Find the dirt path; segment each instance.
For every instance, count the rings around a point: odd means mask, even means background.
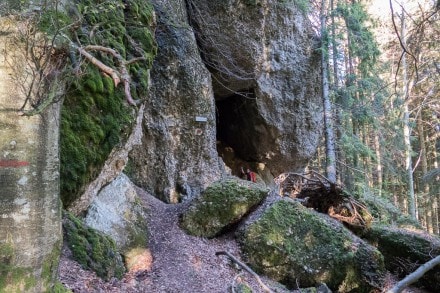
[[[122,280],[112,280],[108,282],[104,282],[93,273],[82,269],[77,263],[71,260],[68,249],[64,247],[59,270],[59,280],[74,292],[138,292],[201,293],[231,292],[230,287],[234,279],[241,271],[224,256],[214,256],[217,251],[226,250],[239,257],[239,248],[232,235],[227,235],[217,239],[209,240],[185,234],[178,226],[178,216],[185,207],[185,204],[171,205],[165,204],[139,188],[138,194],[150,212],[149,227],[150,236],[149,243],[153,258],[152,267],[145,271],[127,274]],[[241,279],[245,282],[249,283],[255,292],[261,292],[259,287],[248,273],[243,273]]]

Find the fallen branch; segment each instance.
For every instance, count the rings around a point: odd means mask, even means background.
[[[215,253],[216,256],[222,255],[226,255],[227,256],[234,262],[240,266],[254,277],[263,289],[264,291],[269,293],[273,293],[273,291],[266,285],[264,283],[261,279],[259,275],[257,274],[250,268],[245,264],[240,261],[227,251],[220,251]]]
[[[387,293],[398,293],[403,291],[406,287],[420,279],[425,273],[435,267],[435,266],[440,264],[440,255],[437,256],[426,263],[422,265],[416,270],[412,273],[407,276],[402,280],[398,282],[395,286],[386,292]]]

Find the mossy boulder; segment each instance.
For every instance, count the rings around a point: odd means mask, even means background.
[[[195,200],[187,211],[182,216],[181,224],[182,228],[192,235],[200,236],[210,238],[214,237],[219,234],[227,228],[239,221],[263,200],[268,195],[268,190],[260,185],[247,181],[236,178],[228,178],[214,183],[205,190],[200,197]]]
[[[125,271],[123,260],[121,255],[117,250],[115,242],[108,236],[94,229],[88,227],[79,219],[68,213],[64,214],[63,224],[65,239],[72,253],[73,258],[85,268],[95,271],[97,275],[105,280],[108,280],[114,277],[121,279]]]
[[[364,237],[375,245],[384,256],[387,269],[396,274],[402,278],[415,270],[421,265],[427,262],[436,256],[440,254],[440,238],[426,233],[380,226],[373,226]],[[440,267],[437,266],[425,274],[415,285],[420,288],[425,288],[433,292],[440,292]]]
[[[379,251],[355,236],[339,223],[304,207],[299,203],[280,199],[268,207],[260,217],[245,226],[240,232],[239,237],[243,253],[250,266],[260,273],[264,274],[285,285],[289,288],[299,287],[311,287],[321,283],[327,284],[329,288],[338,292],[369,292],[373,289],[381,286],[382,275],[384,271],[383,258]]]

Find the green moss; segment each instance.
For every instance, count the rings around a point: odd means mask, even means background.
[[[256,184],[238,179],[231,178],[226,180],[216,182],[209,186],[191,207],[182,217],[181,225],[189,234],[211,238],[221,233],[224,229],[240,220],[245,215],[254,207],[264,199],[268,192],[268,190]]]
[[[53,293],[72,293],[72,291],[64,286],[61,282],[56,282],[54,286],[51,291]]]
[[[97,176],[101,168],[112,149],[127,137],[127,133],[134,119],[133,111],[126,105],[124,92],[121,86],[115,87],[113,80],[108,76],[99,71],[97,67],[86,62],[81,67],[81,78],[75,77],[68,87],[69,91],[66,97],[62,108],[60,141],[61,149],[61,198],[65,207],[72,203],[82,191],[83,187]],[[76,7],[83,18],[82,28],[76,31],[82,45],[95,44],[106,46],[116,50],[127,60],[137,57],[143,57],[146,61],[141,61],[128,66],[133,81],[132,94],[134,98],[142,98],[147,96],[148,84],[148,73],[157,49],[151,30],[153,23],[153,7],[149,1],[137,0],[124,1],[120,0],[94,1],[90,0],[79,0]],[[110,67],[119,68],[116,60],[108,54],[94,51],[93,55]]]
[[[42,269],[42,273],[41,277],[44,281],[44,285],[47,289],[48,288],[53,285],[52,284],[56,283],[56,279],[59,260],[59,259],[61,252],[62,243],[63,242],[59,241],[58,242],[54,244],[52,251],[46,258],[43,263]]]
[[[352,235],[342,227],[328,222],[321,217],[297,203],[284,201],[278,201],[266,210],[262,217],[248,227],[242,236],[241,241],[244,252],[250,264],[259,272],[267,275],[291,288],[295,287],[297,280],[302,287],[310,287],[318,283],[325,283],[331,288],[340,292],[351,292],[355,287],[357,292],[367,292],[372,289],[373,283],[380,282],[380,275],[383,269],[383,261],[380,254],[373,248],[360,241],[355,241]],[[369,264],[363,266],[364,261]]]
[[[31,268],[18,267],[13,264],[14,259],[15,255],[14,248],[12,242],[0,244],[0,292],[23,292],[23,288],[28,291],[36,285],[36,279],[32,274],[33,272]]]
[[[122,258],[116,248],[114,241],[109,237],[93,229],[86,227],[80,220],[76,218],[70,213],[66,213],[63,225],[67,243],[72,252],[73,257],[86,269],[90,269],[96,272],[98,276],[107,280],[113,277],[121,279],[125,271]]]

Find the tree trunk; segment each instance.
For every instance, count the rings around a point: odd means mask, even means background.
[[[335,143],[335,139],[333,127],[332,103],[330,99],[329,90],[328,67],[328,40],[326,22],[326,12],[327,0],[322,0],[321,5],[321,36],[322,40],[321,51],[322,86],[322,96],[324,107],[324,114],[326,149],[326,176],[332,183],[336,183],[336,164]]]
[[[58,148],[59,104],[52,105],[41,115],[29,117],[19,116],[18,111],[26,98],[20,94],[19,84],[13,82],[12,76],[20,73],[24,74],[26,67],[26,59],[13,57],[20,57],[20,47],[8,48],[8,34],[3,32],[0,36],[0,43],[7,48],[0,50],[0,211],[0,292],[43,292],[50,291],[55,280],[62,237],[61,228],[61,210],[59,196],[59,165]],[[16,72],[9,67],[12,61],[21,63],[14,64],[14,68],[20,68],[23,72]],[[0,18],[0,26],[3,31],[7,30],[6,26]]]
[[[405,52],[402,59],[403,79],[403,96],[404,100],[403,111],[403,128],[405,151],[405,164],[407,179],[408,210],[409,214],[413,219],[417,220],[417,214],[415,194],[414,189],[414,185],[412,159],[411,155],[412,153],[412,148],[410,139],[411,137],[410,118],[409,103],[411,86],[408,77],[408,68],[406,60],[406,54]],[[402,10],[401,23],[401,34],[402,42],[404,46],[406,45],[405,36],[406,33],[405,18],[404,12]]]

